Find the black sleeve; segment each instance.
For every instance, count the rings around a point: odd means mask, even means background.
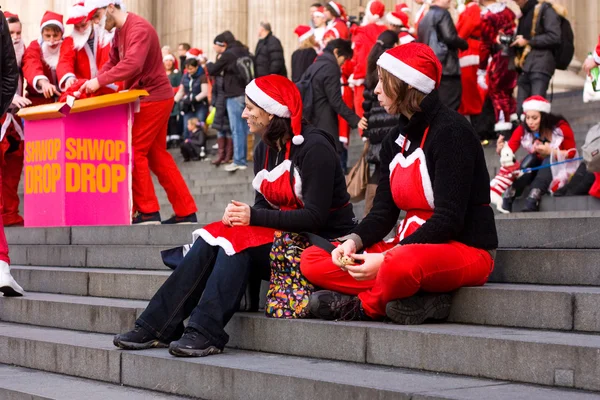
[[[384,239],[387,234],[393,229],[399,217],[400,211],[394,202],[391,191],[389,177],[389,164],[397,154],[394,149],[395,143],[395,139],[394,135],[388,135],[383,142],[380,154],[380,177],[373,204],[373,207],[369,213],[353,231],[362,239],[364,249]]]
[[[450,47],[455,49],[466,50],[468,49],[468,43],[464,40],[459,37],[455,26],[449,13],[450,12],[444,12],[442,16],[441,20],[438,26],[438,31],[440,35],[440,40]]]
[[[2,61],[0,68],[1,89],[2,93],[0,108],[0,116],[2,116],[8,109],[16,92],[18,86],[19,72],[13,45],[7,23],[3,13],[0,11],[0,25],[1,31],[0,36],[2,48],[0,58]]]
[[[374,92],[369,89],[365,89],[364,92],[364,96],[363,105],[362,103],[364,113],[363,116],[367,119],[369,118],[371,109],[374,102]]]
[[[327,68],[327,70],[324,68],[322,72],[325,77],[324,82],[324,89],[329,103],[335,112],[347,121],[352,128],[356,128],[361,118],[343,102],[341,95],[341,72],[338,67],[334,73],[332,69]]]
[[[328,219],[333,197],[334,178],[337,159],[333,147],[319,143],[315,143],[307,150],[303,158],[300,173],[302,181],[302,191],[304,208],[296,210],[284,211],[252,208],[250,224],[254,226],[262,226],[291,232],[318,231],[325,225]]]
[[[300,65],[300,61],[301,63],[300,57],[301,53],[300,50],[297,50],[292,53],[291,59],[292,77],[292,81],[297,83],[300,79],[303,73],[302,68],[304,66]]]
[[[224,52],[218,60],[214,63],[210,62],[206,64],[206,69],[209,75],[214,76],[219,74],[226,68],[228,64],[234,61],[235,57],[232,53],[228,52]]]
[[[281,44],[279,40],[272,36],[267,45],[267,49],[269,56],[270,65],[269,66],[269,74],[279,74],[283,71],[283,67],[285,63],[283,49]]]
[[[561,24],[560,17],[554,10],[551,5],[544,3],[541,5],[544,9],[540,20],[543,30],[538,27],[537,31],[542,33],[537,34],[533,37],[532,37],[529,43],[532,48],[537,49],[552,49],[559,45],[561,40]]]
[[[254,177],[263,169],[264,165],[264,161],[266,157],[266,145],[261,141],[257,146],[255,152],[254,157],[257,162],[254,162]],[[254,205],[250,208],[253,210],[267,209],[271,209],[271,207],[262,194],[255,190],[255,200]],[[262,160],[259,163],[258,160]]]
[[[434,178],[433,187],[434,206],[433,215],[427,221],[412,234],[401,241],[400,245],[420,243],[434,244],[439,243],[445,243],[458,236],[463,227],[472,185],[477,151],[475,140],[465,140],[465,134],[463,130],[468,128],[459,124],[445,128],[443,133],[437,134],[431,146],[433,157]]]

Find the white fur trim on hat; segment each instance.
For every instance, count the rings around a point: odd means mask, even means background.
[[[302,42],[306,40],[312,36],[314,35],[314,30],[311,29],[302,35],[298,37],[299,42]]]
[[[511,130],[512,128],[512,123],[508,122],[499,122],[495,124],[495,130],[496,132],[500,131],[504,131]]]
[[[268,95],[255,84],[255,79],[246,86],[245,91],[246,95],[260,107],[266,111],[267,113],[275,115],[282,118],[291,118],[291,113],[288,107],[278,102],[272,98]]]
[[[600,65],[600,55],[595,51],[592,55],[595,62]]]
[[[531,111],[537,111],[546,113],[550,113],[551,111],[551,105],[549,102],[536,100],[531,100],[523,103],[523,110],[524,112]]]
[[[392,12],[388,12],[386,17],[389,24],[395,26],[404,26],[404,23],[398,18],[393,15]]]
[[[122,1],[120,0],[85,0],[85,7],[89,10],[97,9],[107,7],[111,4],[117,5],[121,5]]]
[[[337,4],[333,1],[330,1],[328,4],[335,10],[337,14],[341,16],[341,11]]]
[[[62,23],[60,21],[56,20],[48,20],[41,25],[40,29],[42,32],[44,28],[50,25],[55,25],[59,27],[64,34],[64,27]]]
[[[174,56],[171,54],[165,54],[167,55],[163,56],[163,62],[169,60],[173,61],[174,62],[176,61]]]
[[[68,11],[67,15],[68,19],[87,17],[89,13],[86,7],[85,6],[77,5],[73,5]]]
[[[383,53],[377,62],[377,65],[384,69],[399,79],[412,86],[418,90],[426,94],[430,93],[435,89],[436,81],[414,68],[401,61],[395,57],[387,53]]]
[[[298,146],[304,143],[304,139],[303,135],[296,135],[292,138],[292,142],[293,144]]]

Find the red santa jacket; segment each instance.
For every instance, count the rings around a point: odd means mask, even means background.
[[[352,110],[354,102],[353,91],[350,85],[349,79],[356,67],[354,60],[347,60],[341,67],[341,91],[342,99],[347,106]],[[339,141],[343,143],[349,143],[350,127],[345,119],[338,115],[339,137]]]
[[[481,12],[478,3],[469,3],[465,10],[460,14],[457,25],[458,36],[467,41],[469,45],[468,49],[463,51],[459,51],[459,59],[460,67],[463,68],[473,66],[478,66],[480,62],[481,16]]]
[[[345,40],[349,40],[350,36],[350,32],[345,21],[340,18],[336,19],[331,21],[327,24],[327,30],[332,30],[337,33],[336,34],[337,37]]]
[[[599,35],[599,40],[595,51],[593,54],[594,59],[596,62],[596,63],[600,65],[600,37]]]
[[[385,25],[369,24],[364,26],[356,27],[352,39],[354,52],[353,59],[355,66],[352,76],[350,78],[350,82],[355,86],[363,85],[366,74],[368,57],[371,50],[375,44],[379,35],[387,29]]]
[[[481,34],[482,40],[480,48],[480,58],[479,69],[486,70],[488,65],[488,58],[501,53],[493,50],[497,48],[497,36],[502,33],[508,36],[514,35],[516,27],[515,21],[516,17],[513,11],[500,2],[488,7],[488,11],[483,14],[481,18]]]
[[[35,88],[39,80],[44,78],[48,79],[50,83],[57,85],[58,83],[55,70],[50,67],[43,59],[42,49],[39,41],[35,40],[26,48],[23,58],[23,66],[22,68],[24,77],[27,83],[28,98],[32,101],[33,105],[45,104],[54,102],[54,99],[46,99],[42,93]]]
[[[576,144],[573,131],[568,122],[562,119],[552,130],[552,137],[550,142],[550,146],[552,149],[569,150],[576,148]],[[534,146],[536,139],[532,133],[525,131],[522,124],[515,129],[509,140],[508,144],[512,151],[516,152],[520,146],[530,153],[534,153],[535,151]],[[572,156],[567,157],[572,159]]]
[[[60,89],[64,90],[65,83],[69,78],[84,79],[88,80],[96,77],[99,71],[108,60],[110,56],[110,45],[102,46],[99,42],[97,33],[94,42],[94,49],[91,49],[87,42],[82,49],[77,50],[74,46],[74,42],[72,37],[65,38],[61,48],[59,63],[56,70]]]

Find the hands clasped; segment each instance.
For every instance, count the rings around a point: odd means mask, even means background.
[[[249,205],[238,201],[232,200],[232,202],[227,206],[222,219],[223,224],[233,227],[236,226],[249,226],[250,224],[251,210]]]

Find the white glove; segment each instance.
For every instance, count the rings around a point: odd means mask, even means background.
[[[480,87],[484,90],[488,90],[488,86],[486,80],[487,71],[485,70],[478,69],[477,74],[477,82]]]

